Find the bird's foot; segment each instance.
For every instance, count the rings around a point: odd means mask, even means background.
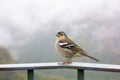
[[[68,60],[67,64],[71,64],[73,62],[69,61]]]
[[[63,62],[60,62],[57,64],[62,65],[63,65]]]
[[[60,65],[67,65],[73,63],[70,61],[68,62],[63,62],[57,63]]]

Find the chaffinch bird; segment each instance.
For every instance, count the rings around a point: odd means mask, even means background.
[[[92,59],[96,61],[100,61],[99,60],[89,55],[82,49],[69,38],[65,33],[66,32],[61,31],[56,34],[57,38],[56,37],[55,47],[58,52],[64,57],[67,58],[62,64],[70,64],[72,59],[72,58],[76,57],[85,56]]]

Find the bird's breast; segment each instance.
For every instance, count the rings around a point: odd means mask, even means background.
[[[64,57],[69,57],[73,56],[73,52],[71,50],[63,48],[57,44],[59,43],[57,41],[55,44],[56,51],[61,55]]]

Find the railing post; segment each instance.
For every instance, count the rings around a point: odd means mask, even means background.
[[[34,70],[27,70],[27,79],[30,80],[34,80]]]
[[[84,80],[84,70],[78,69],[77,70],[77,77],[78,79],[76,80]]]

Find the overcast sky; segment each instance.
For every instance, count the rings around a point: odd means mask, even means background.
[[[89,27],[91,27],[86,24],[80,24],[82,26],[76,25],[73,24],[78,24],[77,22],[79,21],[83,21],[87,18],[91,20],[101,19],[106,20],[111,23],[111,22],[115,22],[114,21],[114,17],[118,16],[117,20],[118,19],[120,19],[119,17],[120,9],[120,1],[118,0],[0,0],[0,44],[5,46],[7,47],[11,47],[12,45],[15,49],[15,45],[16,46],[24,45],[25,42],[29,40],[31,36],[33,36],[38,30],[41,34],[50,33],[54,32],[54,33],[60,30],[64,30],[65,29],[66,31],[70,29],[71,33],[75,35],[73,36],[77,35],[77,32],[79,32]],[[111,30],[107,30],[108,28],[104,28],[102,27],[100,30],[99,28],[97,32],[93,32],[94,36],[99,35],[99,33],[101,33],[106,29],[109,34],[105,34],[108,36],[112,31],[113,29],[115,33],[116,31],[117,30],[111,27],[111,29]],[[49,26],[50,24],[54,24],[58,26]],[[112,20],[113,18],[113,21],[110,20]]]

